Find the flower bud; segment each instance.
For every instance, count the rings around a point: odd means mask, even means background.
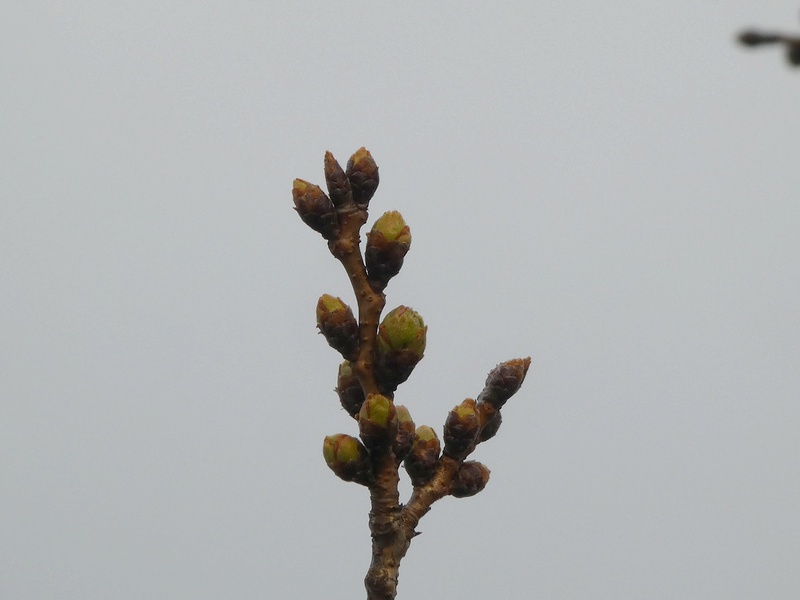
[[[481,430],[478,438],[478,442],[483,442],[495,436],[502,422],[502,416],[500,411],[496,410],[492,416],[487,421]]]
[[[369,480],[369,457],[366,449],[359,440],[346,434],[337,434],[330,436],[326,436],[323,445],[323,455],[328,466],[337,476],[346,481],[354,481],[366,485]]]
[[[426,345],[426,337],[427,329],[421,316],[413,310],[404,306],[399,306],[386,315],[378,330],[375,372],[379,386],[384,393],[392,393],[398,385],[407,380],[417,363],[422,359]]]
[[[396,458],[402,461],[412,448],[415,435],[415,425],[407,408],[401,405],[396,405],[395,407],[398,424],[398,430],[397,435],[392,447]]]
[[[317,327],[324,336],[331,347],[338,351],[346,358],[352,358],[358,349],[359,339],[359,326],[351,310],[340,298],[324,293],[319,299],[316,309]]]
[[[292,192],[295,209],[306,224],[319,233],[327,240],[334,240],[339,234],[339,226],[334,206],[329,198],[324,193],[320,187],[300,179],[295,179]]]
[[[484,389],[478,397],[478,401],[489,403],[497,409],[501,408],[510,397],[517,392],[525,378],[527,372],[530,365],[531,360],[529,357],[524,359],[513,359],[497,365],[488,375]]]
[[[479,462],[475,461],[465,461],[459,468],[451,483],[450,494],[455,497],[461,498],[473,496],[484,489],[489,479],[490,471],[486,466]]]
[[[385,396],[378,394],[369,394],[364,401],[358,414],[359,429],[361,438],[367,448],[374,450],[388,448],[397,436],[398,426],[395,407],[392,401]]]
[[[350,182],[354,202],[362,208],[366,208],[377,188],[379,183],[378,168],[369,151],[362,147],[349,159],[346,168],[346,174]]]
[[[480,418],[477,411],[475,400],[468,398],[449,412],[444,427],[444,453],[455,458],[463,458],[476,441],[480,428]]]
[[[411,240],[410,231],[401,214],[396,211],[389,211],[380,217],[374,224],[371,230],[367,235],[367,242],[364,256],[370,283],[375,290],[381,291],[385,288],[389,280],[399,272],[403,264],[404,258],[410,248]]]
[[[420,426],[416,430],[411,450],[404,460],[404,465],[414,487],[424,486],[434,475],[438,466],[441,447],[440,442],[434,430],[427,426]]]
[[[339,366],[336,391],[342,406],[354,419],[360,410],[365,398],[363,390],[359,381],[353,370],[351,362],[346,360]]]
[[[324,160],[324,170],[329,196],[334,206],[339,207],[352,202],[353,199],[350,181],[342,168],[330,152],[326,152]]]

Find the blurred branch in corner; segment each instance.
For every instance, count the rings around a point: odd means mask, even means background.
[[[753,47],[779,44],[784,46],[786,58],[789,64],[794,67],[800,67],[800,34],[795,36],[774,32],[765,32],[752,29],[748,29],[741,32],[737,38],[740,44],[749,47]]]

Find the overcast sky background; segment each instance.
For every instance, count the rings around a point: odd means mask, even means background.
[[[800,111],[800,70],[790,71],[778,50],[746,51],[733,44],[734,34],[749,24],[798,31],[798,2],[770,0],[617,2],[410,2],[399,5],[370,2],[12,2],[0,22],[0,246],[0,597],[10,600],[195,600],[289,598],[360,599],[370,557],[366,490],[333,477],[320,455],[325,434],[356,431],[333,392],[338,357],[314,330],[314,306],[322,292],[353,299],[343,269],[291,208],[292,179],[323,183],[322,154],[329,149],[343,162],[362,144],[372,152],[382,173],[371,216],[401,210],[415,236],[402,273],[388,286],[388,307],[406,303],[421,312],[429,326],[427,356],[397,395],[417,422],[440,429],[449,408],[480,391],[487,372],[501,360],[530,355],[534,360],[525,385],[504,410],[504,428],[473,456],[493,469],[487,490],[468,500],[443,499],[424,519],[401,569],[399,598],[794,600],[800,596]]]

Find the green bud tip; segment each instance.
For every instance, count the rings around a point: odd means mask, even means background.
[[[349,360],[345,360],[339,365],[338,375],[339,379],[348,378],[354,377],[354,373],[352,368],[352,364]]]
[[[415,445],[420,444],[427,444],[434,441],[438,442],[439,440],[437,435],[434,429],[428,426],[424,425],[417,427],[415,434]]]
[[[293,198],[296,202],[300,199],[307,197],[317,198],[323,196],[324,194],[319,186],[298,178],[293,181]]]
[[[341,299],[327,294],[325,294],[319,298],[316,309],[317,326],[331,347],[335,349],[345,357],[351,357],[358,349],[358,324],[351,310]]]
[[[459,405],[454,408],[455,415],[460,419],[470,419],[473,417],[477,417],[475,400],[471,399],[466,399]]]
[[[378,233],[382,235],[387,242],[396,242],[410,247],[411,239],[410,230],[399,211],[388,211],[381,216],[374,224],[372,228],[372,233]]]
[[[401,405],[396,405],[395,407],[397,420],[400,425],[411,423],[413,427],[413,421],[410,414],[409,410],[405,406]]]
[[[319,299],[317,304],[316,311],[317,321],[319,322],[326,314],[338,311],[347,311],[351,309],[339,298],[328,294],[323,294]]]
[[[360,445],[357,439],[346,434],[336,434],[334,435],[325,437],[323,445],[323,453],[326,463],[330,466],[337,463],[342,464],[359,460],[360,454]]]
[[[396,414],[396,410],[391,400],[385,396],[378,394],[369,394],[362,406],[359,415],[359,419],[367,420],[381,427],[388,427],[392,419]]]
[[[388,313],[381,324],[378,333],[378,346],[380,350],[385,352],[405,349],[412,350],[421,357],[426,347],[426,335],[427,329],[421,316],[411,308],[404,306],[399,306]]]

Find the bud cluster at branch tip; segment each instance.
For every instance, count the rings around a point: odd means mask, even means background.
[[[317,327],[324,336],[331,347],[341,353],[344,358],[351,358],[358,350],[358,324],[351,309],[340,298],[327,294],[323,294],[318,301],[316,309]]]
[[[367,450],[358,439],[346,434],[337,434],[330,436],[326,436],[323,443],[323,455],[328,466],[336,475],[345,481],[354,481],[367,486],[370,479],[370,465]]]
[[[440,442],[434,430],[427,426],[420,426],[416,430],[411,450],[404,460],[404,465],[414,487],[424,486],[434,475],[438,466],[441,449]]]
[[[301,179],[294,179],[292,192],[295,208],[304,223],[319,233],[327,240],[334,240],[339,234],[340,230],[334,206],[330,199],[319,186],[312,184]]]
[[[374,224],[371,230],[367,235],[367,242],[364,257],[371,286],[378,291],[382,291],[386,286],[391,278],[398,274],[403,264],[405,256],[410,248],[411,238],[410,229],[400,213],[396,211],[390,211],[383,214]]]
[[[402,383],[407,380],[414,368],[423,357],[426,344],[427,327],[419,314],[411,308],[404,306],[399,306],[388,313],[378,328],[377,351],[375,370],[379,386],[384,393],[392,393]]]

